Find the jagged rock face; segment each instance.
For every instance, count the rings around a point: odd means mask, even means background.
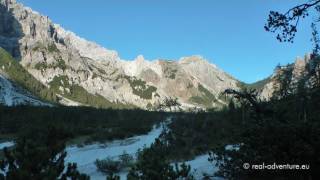
[[[308,53],[304,58],[298,57],[293,64],[289,64],[285,66],[279,66],[275,69],[273,74],[271,75],[270,79],[263,87],[259,93],[260,98],[263,99],[268,100],[276,95],[275,93],[279,91],[281,87],[281,82],[285,77],[288,84],[286,88],[289,93],[293,93],[297,92],[299,84],[302,83],[303,86],[308,88],[313,87],[317,78],[317,73],[311,73],[314,72],[320,72],[318,69],[319,67],[319,59],[312,59]]]
[[[189,106],[216,106],[224,103],[219,99],[219,95],[225,88],[231,88],[238,89],[238,81],[217,68],[215,65],[209,64],[206,60],[199,56],[195,56],[183,58],[178,61],[169,61],[159,60],[149,61],[145,60],[143,56],[139,56],[133,61],[127,61],[121,60],[116,51],[106,49],[92,42],[87,41],[77,36],[73,33],[65,30],[60,26],[52,22],[49,18],[31,10],[18,3],[14,0],[0,0],[0,46],[7,50],[16,58],[20,60],[20,64],[37,79],[49,88],[56,77],[63,77],[67,79],[69,84],[77,85],[82,87],[89,93],[101,96],[112,102],[118,102],[135,105],[144,108],[149,104],[154,104],[166,97],[177,97],[180,102]],[[63,97],[70,90],[61,83],[59,95]],[[210,98],[206,98],[209,94]]]
[[[207,104],[207,106],[214,107],[218,104],[224,104],[219,98],[221,92],[228,88],[239,89],[238,85],[238,81],[222,71],[218,69],[215,65],[211,64],[206,60],[200,56],[194,56],[182,58],[178,61],[158,60],[150,62],[145,60],[142,56],[138,56],[135,61],[129,62],[123,62],[123,67],[125,67],[125,72],[129,75],[136,76],[153,85],[159,89],[159,93],[169,97],[178,97],[182,103],[201,105]],[[206,99],[208,95],[212,97],[211,101]],[[215,97],[218,102],[213,101]],[[204,104],[200,101],[207,101]]]
[[[16,57],[20,57],[19,39],[23,36],[20,24],[19,23],[15,18],[13,14],[10,9],[11,5],[16,2],[7,0],[5,1],[1,1],[0,12],[0,25],[1,23],[0,30],[0,46],[6,49],[14,56]]]
[[[218,93],[223,91],[228,88],[231,88],[238,89],[238,84],[239,82],[232,77],[216,67],[215,65],[211,64],[206,60],[201,57],[197,56],[194,56],[190,57],[182,58],[179,62],[185,71],[187,72],[201,83],[206,85],[208,89],[212,91],[213,92]]]

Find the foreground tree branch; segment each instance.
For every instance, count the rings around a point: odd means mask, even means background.
[[[320,2],[320,0],[312,0],[305,3],[296,6],[290,9],[286,12],[285,13],[281,13],[276,11],[270,11],[269,17],[268,18],[267,23],[264,27],[266,31],[273,32],[273,33],[278,32],[277,37],[277,39],[281,42],[289,42],[293,43],[293,40],[297,31],[297,29],[300,20],[305,18],[305,17],[309,16],[309,11],[313,8],[317,11],[319,12],[320,10],[319,6]]]
[[[237,99],[242,99],[247,100],[254,109],[258,115],[259,114],[262,113],[262,110],[259,104],[259,100],[258,100],[256,91],[255,89],[249,90],[245,90],[242,92],[232,89],[226,89],[223,94],[232,95]]]

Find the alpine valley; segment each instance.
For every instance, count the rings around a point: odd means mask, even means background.
[[[0,0],[0,180],[127,180],[217,180],[234,180],[243,179],[266,180],[272,179],[281,180],[319,180],[320,158],[320,42],[318,30],[312,22],[312,42],[315,46],[312,52],[293,60],[291,64],[276,66],[270,76],[260,81],[250,84],[244,83],[225,72],[200,55],[196,55],[174,59],[157,59],[149,60],[140,55],[131,60],[122,59],[116,51],[107,49],[93,42],[88,41],[52,22],[49,18],[21,4],[22,0]],[[248,18],[248,14],[259,21],[253,21],[260,25],[259,14],[265,14],[264,7],[269,13],[265,29],[278,34],[277,39],[292,37],[297,30],[293,24],[304,19],[308,12],[317,14],[312,18],[319,18],[320,0],[305,0],[303,4],[293,7],[285,14],[268,10],[272,7],[284,9],[285,3],[263,2],[243,1],[239,2],[199,1],[175,1],[178,6],[173,6],[175,14],[183,11],[184,21],[191,21],[194,15],[211,22],[213,15],[218,20],[216,25],[233,30],[234,23],[256,29]],[[258,50],[241,45],[250,43],[233,37],[245,37],[243,33],[252,35],[246,31],[240,30],[230,36],[230,31],[223,32],[221,38],[224,42],[213,41],[228,45],[235,42],[238,52],[249,51],[251,57],[259,57],[270,60]],[[148,1],[134,1],[134,13],[141,7],[141,12],[153,12]],[[252,68],[244,65],[239,53],[233,52],[234,62],[240,64],[237,70],[252,73]],[[119,0],[102,2],[97,0],[93,7],[107,6]],[[92,8],[83,15],[92,19],[97,9]],[[125,15],[121,2],[119,6],[108,8]],[[262,36],[252,34],[256,43],[266,43]],[[171,1],[156,1],[165,8],[169,7],[166,3]],[[170,15],[161,16],[166,24]],[[233,18],[230,22],[225,20],[225,14]],[[127,21],[111,15],[118,22]],[[192,35],[198,38],[199,34],[191,29]],[[188,6],[192,13],[179,7]],[[194,22],[208,23],[195,18]],[[157,25],[160,20],[150,18]],[[82,0],[85,9],[88,2]],[[302,47],[309,47],[305,44],[298,43]],[[293,4],[287,0],[288,8]],[[52,2],[62,8],[61,3]],[[143,34],[150,30],[143,31],[136,29]],[[278,52],[288,53],[289,49]],[[51,7],[47,0],[44,4]],[[53,9],[59,15],[64,14]],[[89,24],[83,23],[82,28]],[[184,37],[188,34],[178,34]],[[146,28],[135,24],[139,28]],[[120,27],[127,30],[133,29]]]

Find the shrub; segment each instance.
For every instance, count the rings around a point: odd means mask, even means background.
[[[130,167],[133,165],[134,157],[126,152],[125,150],[122,155],[119,156],[119,158],[121,162],[123,168]]]
[[[101,160],[97,159],[95,162],[95,164],[99,171],[100,171],[107,174],[114,174],[120,172],[121,168],[122,170],[121,161],[113,160],[109,157],[108,158]]]
[[[131,167],[133,166],[133,162],[134,158],[125,151],[124,151],[122,155],[119,156],[119,160],[113,160],[113,159],[109,157],[105,159],[101,160],[97,159],[95,162],[95,164],[98,169],[98,170],[111,176],[117,173],[126,168]]]

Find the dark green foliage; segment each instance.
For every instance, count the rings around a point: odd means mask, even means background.
[[[65,87],[64,86],[66,87],[64,88],[68,88],[70,87],[69,82],[69,80],[67,76],[55,76],[53,80],[49,83],[51,89],[53,89],[57,91],[58,89],[59,91],[59,86]]]
[[[47,48],[50,53],[59,52],[60,52],[56,45],[54,44],[56,43],[52,43],[50,44],[49,44]]]
[[[216,160],[220,170],[217,175],[230,179],[272,179],[276,178],[285,179],[316,179],[320,176],[317,171],[320,167],[320,123],[319,118],[320,108],[320,93],[319,89],[306,89],[300,88],[297,94],[288,95],[281,99],[273,100],[269,102],[263,102],[258,104],[261,110],[259,111],[250,103],[253,108],[249,111],[251,115],[246,117],[242,127],[242,131],[239,135],[234,137],[237,144],[241,144],[239,151],[231,151],[225,150],[224,145],[219,148],[216,148],[212,151],[217,155],[212,158]],[[257,164],[271,164],[275,163],[280,164],[297,164],[301,165],[305,164],[310,165],[310,170],[245,170],[242,163]]]
[[[163,113],[143,111],[144,110],[122,110],[100,109],[85,107],[30,107],[26,106],[16,107],[6,107],[0,106],[0,136],[7,135],[14,135],[25,129],[33,127],[45,128],[48,125],[54,125],[66,130],[68,131],[68,139],[82,137],[87,137],[82,141],[102,141],[127,138],[137,134],[143,134],[149,132],[154,124],[163,120],[164,120],[166,115]]]
[[[33,128],[24,130],[16,141],[15,147],[11,150],[5,149],[4,152],[5,157],[0,162],[0,170],[4,175],[0,174],[0,179],[15,180],[23,180],[27,179],[38,180],[42,180],[46,179],[51,180],[65,180],[71,178],[77,180],[87,180],[90,178],[84,174],[80,174],[77,170],[76,164],[69,164],[65,172],[65,168],[64,161],[66,154],[65,150],[66,134],[62,131],[52,126],[44,129]]]
[[[52,64],[48,64],[45,62],[41,62],[37,63],[34,67],[36,68],[34,69],[41,70],[51,68],[59,68],[63,70],[65,70],[67,67],[67,65],[66,65],[64,60],[60,57],[59,58],[55,60],[57,61]]]
[[[171,79],[175,79],[176,77],[176,75],[178,71],[179,70],[175,68],[177,68],[176,65],[175,66],[172,62],[168,61],[163,61],[165,62],[164,73],[165,77]]]
[[[32,93],[37,96],[41,98],[50,102],[56,102],[57,98],[55,92],[51,90],[46,87],[40,82],[37,80],[30,74],[15,60],[4,50],[0,47],[0,66],[1,68],[5,67],[2,69],[10,78],[13,81],[23,88],[24,88]]]
[[[319,7],[320,1],[318,0],[308,0],[310,1],[305,1],[305,2],[291,8],[287,11],[283,13],[276,11],[270,11],[266,25],[264,26],[265,30],[270,32],[277,33],[277,37],[275,38],[281,42],[288,42],[293,43],[293,41],[297,31],[297,26],[299,25],[299,21],[307,17],[310,13],[314,12],[318,13],[319,11]],[[314,22],[317,22],[317,18],[318,16],[317,14],[314,18]]]
[[[113,160],[110,158],[106,158],[108,159],[99,160],[98,158],[95,162],[96,167],[97,165],[98,170],[109,175],[114,174],[120,172],[120,171],[122,168],[122,166],[121,161],[117,160]]]
[[[46,46],[46,45],[42,43],[38,43],[34,46],[32,50],[35,51],[49,51],[51,53],[59,53],[60,51],[57,47],[55,43],[51,42],[53,43],[50,43],[50,44]]]
[[[132,167],[134,163],[134,157],[128,154],[124,151],[122,155],[119,156],[119,160],[114,160],[109,157],[105,159],[101,160],[97,159],[95,162],[96,167],[97,165],[98,170],[106,174],[107,174],[107,179],[114,179],[116,180],[121,177],[115,175],[121,171],[125,170]]]
[[[46,69],[47,68],[47,64],[44,62],[40,62],[35,65],[35,69],[39,70]]]
[[[167,78],[173,79],[177,78],[176,77],[177,70],[175,69],[171,70],[170,72],[166,72],[168,73]]]
[[[198,89],[201,93],[203,95],[199,96],[194,96],[190,98],[190,101],[198,104],[204,105],[206,107],[211,108],[213,104],[214,103],[218,103],[218,104],[220,103],[212,93],[207,89],[201,85],[200,86],[199,84]]]
[[[127,176],[128,180],[166,180],[184,179],[189,180],[194,179],[190,173],[191,167],[184,164],[172,166],[166,155],[168,151],[168,145],[164,141],[160,139],[156,139],[154,143],[152,144],[150,148],[145,148],[138,152],[138,159],[136,163]]]
[[[165,134],[166,139],[170,145],[170,149],[167,155],[171,159],[180,161],[187,159],[191,159],[198,155],[206,154],[210,150],[217,147],[223,144],[230,144],[235,143],[234,138],[236,136],[241,132],[241,122],[238,117],[241,117],[241,109],[235,109],[229,110],[225,109],[225,110],[210,112],[188,113],[180,113],[172,119],[172,123],[168,125],[169,130],[170,128],[170,133]]]
[[[70,180],[68,179],[77,180],[90,180],[90,177],[88,175],[80,173],[77,169],[77,164],[75,163],[68,163],[66,172],[62,174],[60,179],[63,180]]]
[[[276,77],[275,78],[278,83],[279,83],[279,87],[277,88],[275,94],[274,92],[274,97],[282,98],[288,96],[288,95],[293,93],[292,84],[292,77],[293,69],[292,65],[287,65],[286,68],[278,68],[278,72]]]
[[[313,78],[313,82],[311,82],[311,86],[319,89],[320,87],[320,56],[318,55],[314,55],[314,57],[309,64],[306,69],[308,70],[308,75],[306,76],[311,77]]]
[[[252,89],[261,90],[264,86],[265,85],[269,82],[270,82],[271,78],[269,77],[264,79],[251,84],[242,83],[241,85],[242,89],[249,88],[247,89]]]
[[[153,92],[156,92],[157,88],[153,86],[147,85],[146,82],[140,79],[137,79],[134,77],[125,76],[125,77],[128,81],[129,82],[134,94],[139,96],[144,99],[152,99],[152,96]]]
[[[106,180],[120,180],[120,177],[119,176],[114,174],[111,174],[107,176]]]
[[[69,78],[66,76],[55,76],[53,80],[49,83],[51,89],[58,94],[62,94],[62,96],[75,101],[81,103],[85,105],[89,105],[93,107],[102,108],[112,108],[121,109],[125,108],[129,109],[130,108],[134,108],[134,106],[129,104],[115,103],[113,103],[109,101],[105,98],[98,94],[94,95],[85,90],[84,88],[78,85],[71,82],[69,82]],[[58,88],[62,87],[65,89],[69,89],[64,91],[63,92]]]
[[[315,88],[309,89],[305,88],[305,83],[301,81],[295,94],[289,94],[282,98],[278,99],[273,99],[269,102],[261,102],[255,98],[255,91],[251,90],[237,93],[230,90],[230,93],[235,94],[239,101],[236,105],[233,101],[229,103],[228,109],[217,112],[190,114],[179,113],[169,126],[170,132],[165,134],[165,138],[168,142],[170,147],[167,155],[170,159],[179,160],[184,160],[206,152],[211,149],[215,156],[211,157],[218,162],[217,164],[220,169],[217,175],[229,179],[273,179],[277,178],[288,179],[316,179],[318,176],[317,171],[320,167],[320,121],[319,117],[320,109],[320,92],[319,88]],[[252,164],[261,164],[264,162],[267,164],[310,164],[310,170],[279,170],[275,171],[259,170],[244,170],[242,164],[246,162]],[[240,144],[240,151],[231,151],[224,149],[227,144]]]
[[[122,155],[120,155],[119,159],[123,167],[131,167],[133,163],[134,159],[134,157],[130,155],[125,151],[124,151]]]
[[[159,111],[160,110],[164,110],[169,109],[171,113],[172,111],[172,110],[176,109],[181,110],[181,106],[180,108],[181,104],[178,102],[178,98],[167,97],[165,98],[164,98],[163,102],[158,105],[160,107],[157,107]]]
[[[55,67],[57,67],[63,70],[65,70],[67,67],[64,60],[62,58],[61,60],[61,56],[58,60],[57,58],[57,63]]]

